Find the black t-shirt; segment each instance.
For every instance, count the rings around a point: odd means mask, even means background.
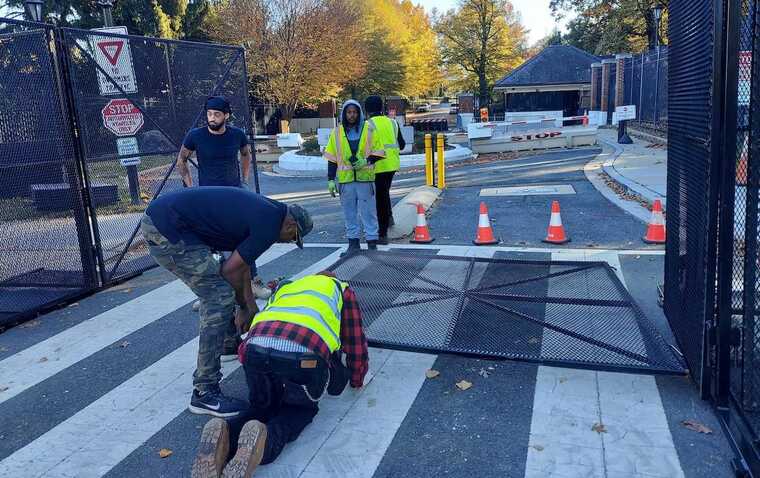
[[[207,127],[194,128],[188,132],[182,144],[188,149],[196,152],[198,162],[199,186],[227,186],[240,187],[240,176],[238,156],[239,150],[249,143],[243,130],[227,124],[225,133],[220,135],[210,133]]]
[[[281,227],[287,213],[287,205],[244,189],[227,187],[204,187],[202,188],[188,188],[180,191],[163,194],[152,201],[146,211],[157,229],[172,243],[183,241],[188,245],[204,244],[216,251],[230,251],[237,250],[248,265],[254,267],[254,260],[279,240]]]

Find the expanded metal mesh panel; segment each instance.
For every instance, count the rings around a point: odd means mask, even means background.
[[[437,256],[391,252],[347,255],[331,268],[340,279],[348,281],[358,294],[368,339],[373,345],[410,350],[444,352],[490,357],[496,357],[576,367],[635,371],[647,373],[684,373],[684,367],[649,320],[643,315],[608,264],[599,262],[549,262]]]
[[[714,303],[714,277],[708,269],[709,204],[716,200],[715,192],[717,185],[710,175],[710,165],[712,160],[713,84],[715,74],[713,70],[714,27],[715,23],[714,2],[709,0],[673,0],[669,5],[668,138],[667,197],[667,232],[665,280],[665,312],[696,382],[702,381],[705,324]]]
[[[731,391],[756,434],[760,429],[760,323],[758,316],[760,301],[758,278],[758,244],[760,240],[760,221],[758,217],[758,198],[760,187],[760,154],[758,142],[760,131],[760,71],[756,57],[760,43],[760,29],[758,25],[759,8],[755,2],[743,1],[741,7],[738,53],[737,118],[734,200],[733,210],[725,210],[723,214],[733,214],[733,262],[731,282],[733,315],[730,319],[732,332]]]
[[[174,166],[176,155],[188,130],[205,124],[204,103],[209,95],[225,95],[234,111],[229,123],[250,132],[246,71],[242,48],[202,43],[181,42],[138,36],[128,36],[73,29],[63,29],[79,128],[82,135],[89,194],[96,216],[95,227],[105,271],[104,280],[110,282],[144,270],[153,265],[147,247],[138,231],[140,217],[150,201],[160,193],[182,189],[182,181]],[[129,158],[139,157],[139,164],[130,164]],[[112,113],[128,113],[118,117]]]
[[[0,151],[0,324],[27,315],[31,315],[41,308],[96,286],[95,268],[90,251],[90,232],[81,194],[82,186],[77,167],[73,135],[66,100],[59,81],[60,64],[53,29],[46,25],[0,19]]]

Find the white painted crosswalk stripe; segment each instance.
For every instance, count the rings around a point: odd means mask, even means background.
[[[605,478],[609,476],[644,476],[656,478],[676,478],[684,476],[681,468],[654,377],[650,376],[539,366],[537,374],[530,435],[526,466],[526,478],[560,477],[565,478]],[[621,282],[625,284],[617,254],[613,253],[559,251],[552,254],[552,261],[606,261],[615,269]],[[556,294],[560,285],[558,279],[549,279],[549,295]],[[552,340],[546,340],[546,328],[543,344],[551,344]],[[605,427],[596,431],[591,428],[596,425]]]
[[[120,385],[76,414],[4,460],[0,464],[0,476],[61,477],[101,477],[187,408],[192,390],[191,384],[197,354],[198,342],[196,337]],[[321,271],[336,261],[342,251],[338,250],[303,270],[295,278]],[[241,365],[235,361],[224,364],[224,377],[228,376]],[[266,258],[262,257],[259,263],[274,259],[273,254]],[[293,249],[288,246],[283,253]]]
[[[113,308],[0,361],[0,385],[9,388],[0,394],[0,404],[8,400],[63,370],[95,353],[103,348],[161,318],[194,300],[196,296],[181,281],[176,280],[130,301]],[[294,245],[277,244],[259,258],[257,264],[262,265],[274,260],[294,249]]]

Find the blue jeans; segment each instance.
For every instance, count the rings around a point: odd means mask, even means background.
[[[363,227],[366,240],[370,241],[374,241],[378,240],[379,229],[376,206],[375,187],[374,182],[358,182],[354,182],[339,184],[340,199],[344,213],[346,228],[346,235],[348,239],[360,239],[362,227]]]

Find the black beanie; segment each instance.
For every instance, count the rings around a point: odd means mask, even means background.
[[[229,103],[224,97],[220,96],[212,96],[207,99],[205,107],[206,110],[214,110],[221,111],[224,113],[231,113],[231,108]]]
[[[365,110],[367,113],[369,115],[382,113],[383,107],[383,102],[381,97],[377,95],[370,95],[365,100]]]

